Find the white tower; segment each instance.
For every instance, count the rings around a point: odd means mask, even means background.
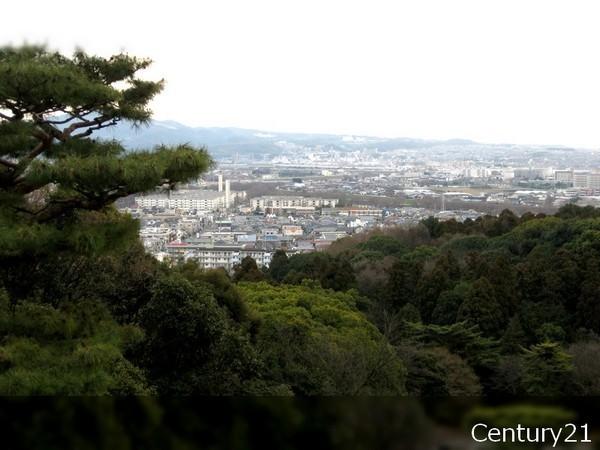
[[[224,175],[220,174],[218,176],[218,192],[222,192],[223,190],[223,176]]]
[[[228,208],[230,207],[230,199],[231,201],[230,194],[230,180],[226,180],[225,183],[225,207]]]

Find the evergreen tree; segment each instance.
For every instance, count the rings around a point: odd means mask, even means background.
[[[146,331],[145,340],[138,346],[135,356],[141,366],[147,370],[149,378],[157,387],[159,393],[174,394],[210,394],[239,393],[242,389],[242,383],[253,374],[257,363],[253,350],[245,337],[228,323],[225,311],[219,307],[212,294],[206,287],[194,286],[181,275],[176,273],[161,277],[152,288],[152,298],[140,312],[140,324]]]
[[[68,247],[89,252],[116,246],[120,240],[129,240],[137,231],[127,218],[110,213],[110,205],[119,198],[160,187],[172,188],[177,183],[195,178],[212,164],[205,150],[182,145],[175,148],[159,147],[152,151],[128,152],[117,142],[92,139],[95,131],[126,121],[139,126],[150,121],[149,101],[162,90],[163,82],[146,81],[138,77],[138,73],[150,65],[151,61],[121,54],[106,58],[91,56],[79,50],[70,58],[42,47],[27,46],[18,48],[8,47],[0,48],[0,249],[2,256],[16,258],[28,254],[38,254]]]
[[[425,226],[428,231],[431,238],[436,238],[441,237],[444,232],[444,227],[442,223],[437,219],[431,216],[425,219],[420,222]]]
[[[459,396],[476,396],[481,394],[481,387],[478,379],[472,369],[463,358],[449,352],[445,347],[417,348],[408,346],[404,347],[400,346],[399,353],[408,369],[407,386],[408,394],[426,397]]]
[[[521,345],[525,342],[527,342],[526,335],[522,327],[520,322],[519,315],[514,315],[511,319],[501,340],[501,345],[503,350],[507,353],[515,353],[519,350]]]
[[[525,351],[524,360],[524,371],[523,382],[525,392],[532,395],[553,395],[555,396],[568,394],[568,388],[572,375],[573,367],[571,357],[561,348],[559,344],[546,341],[540,344],[536,345]]]
[[[226,309],[233,320],[239,323],[245,323],[248,319],[248,312],[247,307],[231,278],[227,272],[222,268],[205,270],[199,267],[197,263],[189,261],[176,268],[186,279],[196,286],[203,288],[209,288],[218,304]]]
[[[441,293],[446,290],[452,289],[452,282],[445,259],[439,259],[436,263],[432,271],[424,274],[419,281],[417,285],[417,298],[419,311],[424,322],[429,323],[434,309]]]
[[[465,321],[471,325],[478,325],[484,334],[488,336],[497,337],[504,331],[506,323],[502,309],[494,294],[492,284],[485,278],[481,278],[473,284],[464,301],[458,310],[457,319],[461,321]]]
[[[586,328],[600,334],[600,271],[595,268],[588,269],[581,287],[581,292],[576,309],[576,321],[579,327]]]
[[[397,310],[407,303],[417,304],[416,292],[421,269],[421,265],[402,259],[394,264],[389,271],[389,280],[385,290],[390,300],[389,302],[393,308]]]
[[[252,281],[256,282],[264,280],[265,277],[263,273],[258,267],[255,260],[251,256],[247,256],[242,259],[241,263],[234,268],[233,280],[236,282],[245,281]]]
[[[450,325],[456,322],[457,313],[461,305],[465,300],[470,288],[469,283],[461,282],[451,290],[448,290],[441,293],[437,301],[432,314],[431,322],[440,325]]]
[[[274,281],[281,282],[284,278],[287,273],[288,269],[288,257],[285,251],[280,249],[275,251],[268,269],[268,274]]]

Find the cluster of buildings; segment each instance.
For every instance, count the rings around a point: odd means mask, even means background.
[[[223,185],[220,176],[217,190],[190,188],[167,194],[153,194],[135,197],[135,205],[127,210],[141,222],[140,238],[147,250],[160,260],[176,261],[193,260],[206,269],[221,268],[230,271],[247,256],[253,257],[259,267],[268,266],[275,251],[281,249],[290,254],[319,251],[325,249],[339,239],[374,228],[412,225],[431,215],[444,219],[453,218],[460,220],[478,215],[475,211],[437,211],[421,208],[381,208],[368,205],[339,206],[339,199],[298,195],[264,195],[247,199],[245,192],[232,192],[228,181]]]
[[[576,170],[569,169],[565,170],[556,170],[554,173],[555,182],[564,183],[577,189],[600,190],[600,172],[587,170]]]
[[[141,223],[140,237],[146,249],[159,259],[171,261],[194,260],[203,268],[223,268],[230,271],[246,257],[252,257],[260,267],[269,265],[275,251],[281,249],[290,254],[321,251],[339,239],[376,228],[411,226],[430,216],[443,220],[453,219],[460,221],[476,218],[487,213],[495,214],[508,207],[519,214],[526,211],[549,212],[567,202],[600,205],[600,171],[577,169],[556,170],[530,164],[524,167],[478,164],[457,161],[447,163],[431,161],[424,165],[410,164],[395,167],[394,171],[367,168],[319,167],[315,169],[287,168],[279,170],[272,168],[246,170],[239,168],[230,171],[227,180],[221,172],[211,181],[188,185],[180,190],[136,196],[128,209]],[[260,193],[267,185],[267,195],[246,195],[253,183],[261,185]],[[231,190],[232,179],[245,190]],[[322,157],[314,154],[313,159]]]
[[[223,180],[223,175],[219,173],[217,191],[201,189],[190,189],[175,191],[169,191],[165,193],[154,193],[147,195],[136,196],[135,201],[138,207],[144,209],[160,209],[186,211],[207,211],[226,210],[233,206],[236,200],[245,198],[246,193],[242,191],[236,192],[232,191],[230,187],[230,180]]]

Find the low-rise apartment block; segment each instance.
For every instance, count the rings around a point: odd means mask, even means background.
[[[209,269],[222,268],[231,272],[245,257],[250,256],[256,261],[258,267],[267,266],[271,263],[272,252],[254,248],[250,248],[242,246],[214,246],[182,242],[172,242],[166,246],[167,252],[172,259],[179,259],[196,261],[201,268]]]
[[[333,208],[337,205],[338,201],[337,199],[330,199],[315,197],[291,196],[270,195],[253,198],[251,201],[251,206],[254,211],[258,209],[269,212],[288,211],[313,211],[318,208],[329,207]]]

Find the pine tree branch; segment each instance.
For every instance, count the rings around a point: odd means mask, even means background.
[[[27,165],[34,159],[41,154],[45,150],[50,147],[50,140],[42,140],[42,141],[38,143],[34,149],[26,156],[25,160],[28,160],[29,162]]]
[[[101,124],[98,125],[87,129],[86,131],[72,136],[73,139],[76,139],[86,137],[90,135],[95,131],[111,126],[115,125],[118,123],[117,122],[114,118],[112,121],[107,123]]]
[[[75,116],[71,116],[66,119],[62,120],[50,120],[44,119],[42,122],[42,123],[52,125],[62,125],[72,121],[79,117]]]
[[[61,137],[63,141],[70,137],[73,132],[79,129],[89,127],[93,127],[89,130],[74,137],[79,137],[88,136],[94,131],[101,128],[116,124],[115,118],[103,115],[98,117],[91,120],[86,120],[72,124],[63,130]],[[113,121],[109,124],[105,123],[109,121]]]
[[[11,188],[12,192],[24,195],[30,194],[32,192],[42,188],[48,184],[46,182],[33,184],[31,183],[27,183],[27,177],[23,174],[20,175],[12,180]]]
[[[133,194],[122,185],[120,187],[98,193],[91,193],[77,188],[76,191],[82,193],[82,197],[75,197],[64,199],[53,199],[48,201],[48,203],[36,211],[27,210],[21,211],[28,213],[36,222],[41,223],[49,222],[57,218],[77,209],[92,211],[98,211],[120,198]]]
[[[40,117],[35,121],[41,124],[54,125],[63,125],[73,121],[73,120],[78,119],[81,121],[85,121],[89,119],[84,118],[92,113],[93,111],[88,105],[83,107],[70,110],[63,108],[55,108],[52,112],[61,112],[69,117],[61,120],[53,120],[47,119]]]
[[[3,158],[0,158],[0,164],[13,170],[17,168],[17,164],[7,160]]]
[[[32,162],[34,160],[52,145],[52,136],[49,135],[42,130],[40,130],[42,134],[37,136],[41,141],[24,157],[18,163],[14,164],[12,178],[13,176],[13,183],[15,186],[24,181],[24,175],[26,170]]]
[[[14,207],[15,210],[28,215],[36,222],[41,223],[48,222],[76,209],[81,209],[96,210],[100,209],[105,205],[95,205],[95,208],[86,198],[70,198],[68,199],[54,199],[49,201],[42,207],[36,210],[33,210],[21,207]]]

